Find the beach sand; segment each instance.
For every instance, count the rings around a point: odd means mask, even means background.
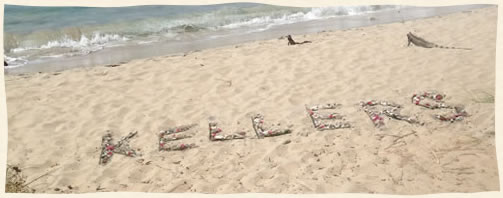
[[[177,56],[167,56],[131,61],[115,67],[77,68],[61,72],[5,76],[8,113],[8,164],[19,166],[30,180],[43,176],[29,185],[39,193],[81,193],[103,191],[228,193],[262,192],[267,193],[315,193],[348,192],[398,194],[425,194],[429,193],[499,191],[495,144],[495,58],[497,7],[489,7],[439,17],[345,30],[293,36],[296,41],[311,40],[310,44],[287,46],[286,38],[260,41],[205,50]],[[432,115],[450,110],[431,110],[414,105],[410,101],[412,94],[426,90],[437,90],[447,94],[446,104],[463,104],[470,116],[462,121],[451,123],[435,120]],[[425,124],[421,126],[395,120],[386,120],[385,128],[377,129],[357,103],[368,99],[388,100],[403,105],[402,114],[417,116]],[[342,107],[335,111],[345,115],[354,128],[320,132],[314,129],[303,105],[342,103]],[[142,153],[142,157],[130,158],[115,154],[111,162],[105,166],[98,165],[101,139],[107,130],[111,130],[116,140],[136,129],[139,135],[131,140],[131,146]],[[179,152],[158,152],[158,136],[160,130],[191,123],[199,124],[192,132],[196,136],[181,142],[196,143],[200,147]],[[260,139],[255,138],[250,118],[255,113],[263,114],[267,123],[281,123],[282,128],[292,124],[292,134]],[[209,142],[207,120],[211,115],[216,117],[224,131],[246,130],[248,139],[223,142]],[[408,31],[440,45],[474,48],[472,50],[434,49],[407,46]],[[395,137],[411,134],[400,139]]]

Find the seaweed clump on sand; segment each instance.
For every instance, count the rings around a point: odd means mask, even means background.
[[[33,193],[36,191],[35,190],[28,187],[29,182],[28,184],[26,181],[26,177],[21,173],[23,171],[16,166],[7,165],[6,178],[5,192],[8,193]]]

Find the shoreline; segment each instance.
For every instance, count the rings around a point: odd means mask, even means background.
[[[214,38],[210,35],[205,35],[204,39],[199,39],[187,41],[175,41],[168,43],[156,43],[144,45],[125,46],[108,48],[86,55],[63,58],[49,59],[40,63],[29,63],[25,65],[12,68],[5,68],[5,75],[27,74],[41,72],[59,72],[74,68],[85,67],[96,67],[108,65],[116,65],[139,59],[145,59],[166,56],[173,56],[186,54],[191,52],[235,45],[241,45],[254,42],[274,39],[279,37],[283,37],[289,34],[295,38],[303,35],[324,32],[342,31],[351,29],[389,24],[400,22],[419,20],[434,17],[444,16],[455,13],[486,8],[494,5],[459,5],[461,6],[430,7],[408,7],[398,10],[393,10],[353,16],[343,16],[336,18],[303,22],[292,24],[275,26],[265,31],[260,32]],[[344,20],[342,24],[338,22],[339,19]]]

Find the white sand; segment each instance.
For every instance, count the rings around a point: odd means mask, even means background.
[[[31,180],[49,171],[54,171],[32,183],[31,187],[42,193],[71,193],[96,192],[98,187],[105,191],[236,193],[246,192],[301,193],[352,192],[403,194],[492,191],[499,190],[494,134],[494,102],[480,101],[486,98],[482,91],[495,95],[495,55],[497,7],[491,7],[421,20],[301,36],[293,35],[297,41],[310,40],[314,43],[289,47],[284,39],[262,41],[195,52],[184,56],[168,56],[133,61],[118,67],[99,67],[68,70],[55,75],[51,73],[5,77],[8,108],[8,163],[18,165]],[[430,110],[411,104],[410,98],[414,92],[432,89],[447,93],[447,103],[464,105],[471,116],[458,123],[445,123],[433,119],[431,115],[449,110]],[[404,106],[402,113],[417,116],[425,122],[424,126],[411,125],[402,121],[388,120],[384,129],[376,129],[367,116],[356,104],[365,99],[391,100]],[[355,128],[320,132],[314,129],[304,109],[304,104],[343,103],[342,112]],[[112,130],[116,139],[134,130],[139,130],[139,136],[131,141],[132,147],[141,149],[143,157],[131,158],[115,155],[107,166],[98,166],[101,138],[106,130]],[[160,130],[194,122],[200,125],[194,130],[196,137],[185,141],[196,143],[201,147],[181,152],[158,152],[157,147],[157,134]],[[255,139],[250,120],[252,113],[263,113],[267,122],[293,125],[293,134],[263,139]],[[208,116],[216,116],[225,131],[247,129],[248,139],[214,143],[208,141],[207,120]],[[474,48],[472,50],[432,49],[407,46],[406,34],[410,31],[439,45]],[[389,147],[395,139],[391,136],[381,137],[377,134],[402,135],[417,132],[402,139],[405,143]]]

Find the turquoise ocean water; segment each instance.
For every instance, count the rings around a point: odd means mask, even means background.
[[[274,26],[305,21],[325,19],[338,16],[356,15],[368,12],[377,12],[383,10],[395,9],[397,6],[363,6],[341,7],[311,8],[298,8],[246,3],[194,6],[145,6],[106,8],[80,7],[34,7],[9,5],[5,5],[4,36],[4,47],[7,61],[14,65],[22,65],[41,58],[52,58],[83,55],[107,48],[135,44],[144,44],[182,40],[189,40],[195,37],[200,38],[205,32],[209,35],[223,37],[227,34],[236,33],[232,30],[240,30],[240,33],[264,31]]]
[[[298,34],[326,30],[334,30],[431,16],[474,8],[482,6],[458,6],[442,8],[423,8],[395,5],[344,6],[332,7],[304,8],[276,6],[251,3],[234,3],[230,4],[189,6],[176,6],[172,5],[96,8],[98,7],[43,7],[4,5],[4,58],[9,64],[8,70],[20,70],[20,68],[30,68],[34,70],[49,66],[68,67],[86,66],[115,63],[132,59],[200,49],[261,39],[268,39],[287,34]]]

